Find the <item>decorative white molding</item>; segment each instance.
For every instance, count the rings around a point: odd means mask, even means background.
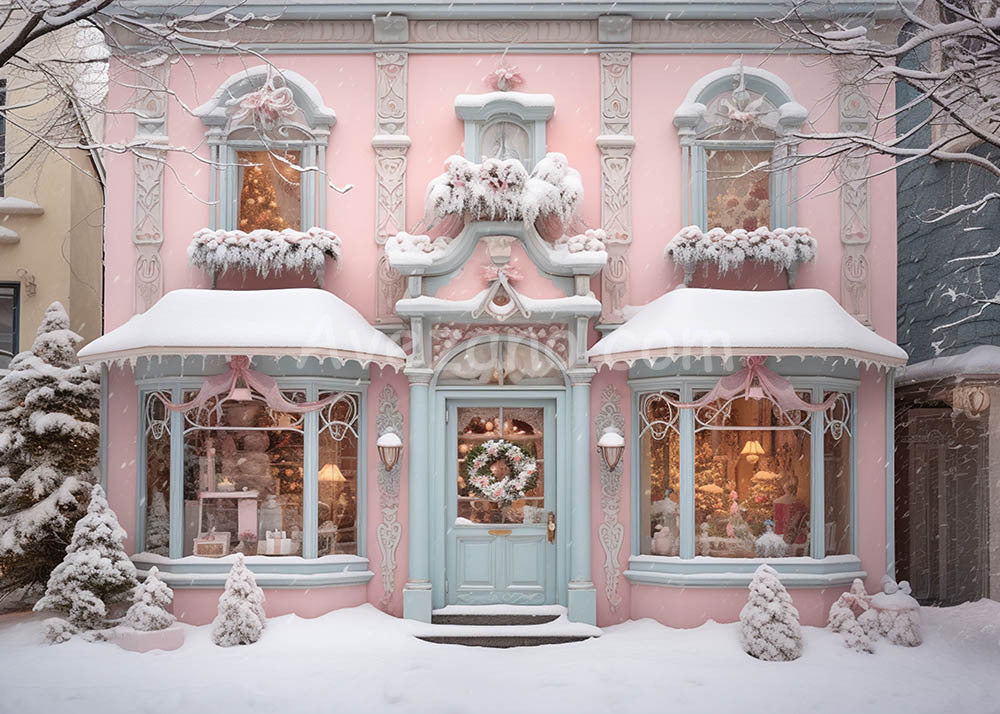
[[[432,364],[437,364],[441,358],[458,345],[483,336],[495,337],[504,336],[517,337],[535,342],[544,346],[563,359],[564,364],[568,364],[569,346],[569,334],[566,326],[557,324],[537,324],[500,326],[489,324],[437,323],[431,327],[431,345]]]
[[[395,311],[395,302],[405,295],[405,279],[389,265],[384,252],[384,245],[388,238],[405,229],[405,183],[407,163],[406,155],[410,144],[407,132],[407,54],[403,52],[377,52],[376,57],[376,123],[373,143],[376,159],[376,198],[375,239],[380,251],[376,274],[376,323],[400,323]]]
[[[409,37],[408,28],[408,22],[406,17],[401,15],[373,16],[374,30],[374,39],[375,43],[384,44],[399,44],[406,43]]]
[[[871,239],[870,230],[870,158],[863,152],[851,152],[844,157],[838,169],[841,184],[840,197],[841,217],[840,236],[842,247],[841,272],[841,305],[865,326],[872,327],[871,306],[871,266],[866,251]],[[860,67],[845,58],[838,62],[838,74],[840,83],[839,100],[839,128],[840,132],[865,133],[869,126],[870,103],[860,84],[859,75]]]
[[[601,474],[601,505],[603,520],[598,529],[599,540],[605,552],[605,592],[612,612],[616,611],[622,602],[619,586],[622,574],[622,568],[619,555],[624,541],[624,526],[619,520],[621,505],[622,477],[624,469],[622,460],[617,464],[614,470],[609,470],[603,459],[598,457]],[[602,393],[600,409],[594,421],[596,430],[595,444],[607,429],[614,429],[624,434],[624,417],[621,405],[621,397],[614,385],[608,385]]]
[[[596,140],[601,153],[602,183],[602,225],[608,236],[607,244],[608,262],[602,273],[602,308],[601,323],[616,324],[624,321],[623,310],[628,298],[629,267],[626,255],[632,240],[631,156],[635,141],[631,134],[631,52],[606,52],[600,54],[601,70],[601,136]]]
[[[485,21],[449,20],[427,20],[409,22],[409,39],[411,43],[469,43],[504,44],[537,43],[541,44],[592,43],[598,40],[597,22],[592,20],[507,20]]]
[[[163,62],[151,67],[142,67],[136,74],[136,128],[135,139],[145,143],[144,147],[136,149],[134,153],[134,206],[132,240],[135,247],[133,308],[136,313],[144,312],[163,295],[163,264],[160,254],[163,238],[163,169],[167,154],[163,148],[167,141],[167,93],[169,62]]]
[[[377,537],[382,559],[380,568],[382,581],[383,594],[378,605],[384,610],[388,610],[395,593],[396,553],[402,534],[402,526],[398,519],[400,484],[400,466],[398,462],[391,471],[386,471],[380,459],[377,468],[377,478],[379,494],[379,504],[382,515],[382,521],[377,528]],[[376,416],[376,437],[390,430],[403,438],[403,417],[398,407],[398,396],[391,385],[386,385],[379,394],[378,410]]]
[[[630,15],[607,15],[598,17],[598,38],[601,43],[609,43],[624,44],[630,42],[632,38],[632,26],[633,20]]]

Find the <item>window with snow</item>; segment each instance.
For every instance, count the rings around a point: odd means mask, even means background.
[[[737,558],[841,555],[852,553],[853,454],[851,441],[852,395],[838,392],[798,391],[804,401],[836,397],[832,407],[823,413],[823,464],[813,463],[813,417],[805,411],[782,411],[769,398],[739,398],[714,402],[694,411],[689,437],[681,427],[681,409],[677,407],[682,388],[646,393],[638,395],[639,450],[637,468],[639,500],[637,552],[644,555],[681,556],[682,523],[687,522],[694,556]],[[823,496],[823,530],[824,554],[813,554],[813,499]],[[692,400],[706,392],[691,391]]]
[[[181,556],[221,557],[234,552],[266,556],[358,554],[357,511],[359,443],[358,426],[359,397],[353,394],[321,409],[315,422],[304,415],[272,410],[263,400],[212,400],[203,407],[182,413],[182,441],[179,472],[173,474],[169,418],[158,393],[150,393],[145,400],[144,474],[146,486],[145,551],[162,555],[170,554],[171,515],[170,506],[172,488],[182,491],[184,508]],[[306,401],[305,391],[283,391],[285,399],[295,402]],[[194,399],[196,391],[185,391],[183,400]],[[319,422],[308,435],[308,424]]]
[[[482,94],[468,94],[458,95],[455,100],[456,115],[465,122],[465,155],[468,160],[479,164],[484,158],[518,159],[529,173],[546,154],[546,123],[554,114],[554,101],[551,95],[506,91],[498,91]]]
[[[19,307],[19,285],[15,283],[0,283],[0,370],[7,368],[11,360],[18,350],[19,334],[19,323],[18,319]]]
[[[794,135],[806,120],[806,110],[793,100],[790,89],[781,79],[769,72],[737,63],[731,67],[711,73],[694,84],[674,117],[682,148],[682,220],[684,225],[697,225],[705,230],[718,227],[726,230],[787,227],[795,224],[795,154],[798,141]]]
[[[304,230],[325,225],[327,144],[335,121],[334,111],[323,105],[317,89],[304,78],[290,71],[262,65],[233,75],[216,91],[211,100],[194,111],[206,125],[206,136],[211,152],[213,213],[210,228],[227,230],[286,229]]]

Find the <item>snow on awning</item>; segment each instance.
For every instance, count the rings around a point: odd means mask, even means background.
[[[179,289],[166,294],[146,312],[132,317],[124,324],[90,343],[79,352],[80,361],[86,363],[135,362],[139,357],[205,355],[286,356],[328,358],[344,363],[353,360],[364,366],[370,363],[402,369],[406,354],[393,341],[370,325],[358,311],[331,293],[321,289],[297,288],[269,290],[229,290]]]
[[[894,366],[905,364],[907,355],[901,348],[862,325],[841,307],[827,292],[817,289],[743,291],[681,287],[665,294],[637,311],[629,320],[595,344],[587,353],[597,367],[623,362],[630,365],[639,360],[651,361],[661,358],[753,356],[800,356],[837,357],[861,363]]]
[[[949,379],[982,378],[994,378],[1000,374],[1000,346],[983,344],[976,346],[960,354],[938,357],[908,365],[897,373],[896,380],[897,385],[911,384]]]

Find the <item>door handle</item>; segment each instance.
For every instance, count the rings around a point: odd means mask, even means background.
[[[556,520],[554,512],[549,511],[547,515],[547,535],[549,543],[555,543],[556,529]]]

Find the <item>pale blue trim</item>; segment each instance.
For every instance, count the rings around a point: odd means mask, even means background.
[[[817,411],[810,414],[810,549],[812,558],[821,559],[825,557],[825,466],[824,447],[825,421],[823,412]],[[823,400],[823,389],[816,385],[811,391],[810,398],[815,403]]]
[[[430,515],[429,420],[429,386],[427,382],[411,381],[409,386],[410,428],[409,482],[409,512],[408,535],[409,570],[407,583],[427,583],[430,579]]]
[[[572,409],[571,440],[571,512],[570,581],[574,583],[591,583],[591,488],[590,447],[592,426],[590,422],[590,410],[591,384],[589,380],[585,382],[573,384],[571,388]]]
[[[169,518],[170,527],[169,542],[169,551],[171,558],[183,557],[184,535],[184,477],[183,412],[173,410],[170,414],[170,463]],[[170,391],[172,401],[176,403],[183,401],[183,388],[175,385]],[[143,477],[145,477],[145,462],[143,468]],[[145,487],[143,493],[145,497]]]
[[[303,423],[303,496],[302,527],[303,533],[302,556],[307,559],[317,558],[318,549],[318,467],[319,411],[312,411],[304,414]],[[318,401],[318,389],[314,383],[306,388],[306,401]],[[360,518],[356,515],[356,523]]]
[[[632,556],[624,576],[631,582],[654,585],[677,587],[747,587],[758,567],[764,562],[778,571],[782,583],[789,587],[819,587],[848,584],[856,578],[865,578],[866,574],[857,556],[836,556],[820,559],[805,557],[768,559],[751,557],[746,559],[703,557],[687,559],[681,557],[653,556]]]
[[[631,407],[630,452],[629,465],[631,513],[630,524],[630,554],[634,556],[639,554],[642,535],[641,512],[641,500],[644,495],[641,478],[641,446],[639,409],[640,391],[631,387],[630,392]]]
[[[354,556],[335,556],[335,559],[323,558],[309,562],[297,557],[270,557],[268,562],[249,562],[248,566],[260,586],[267,588],[303,588],[360,585],[367,583],[373,576],[366,558]],[[232,564],[232,558],[211,559],[190,557],[170,560],[141,553],[131,557],[139,573],[144,576],[152,565],[159,569],[161,579],[171,587],[196,588],[218,588],[223,587]]]
[[[696,535],[695,530],[695,475],[694,471],[695,451],[695,424],[693,409],[682,409],[679,416],[679,463],[680,546],[679,550],[681,558],[692,558],[695,554]],[[692,390],[690,384],[683,384],[680,390],[683,401],[690,401]]]
[[[891,578],[896,578],[895,541],[895,403],[895,368],[886,371],[885,404],[886,417],[885,426],[886,431],[885,474],[886,509],[886,572]]]

